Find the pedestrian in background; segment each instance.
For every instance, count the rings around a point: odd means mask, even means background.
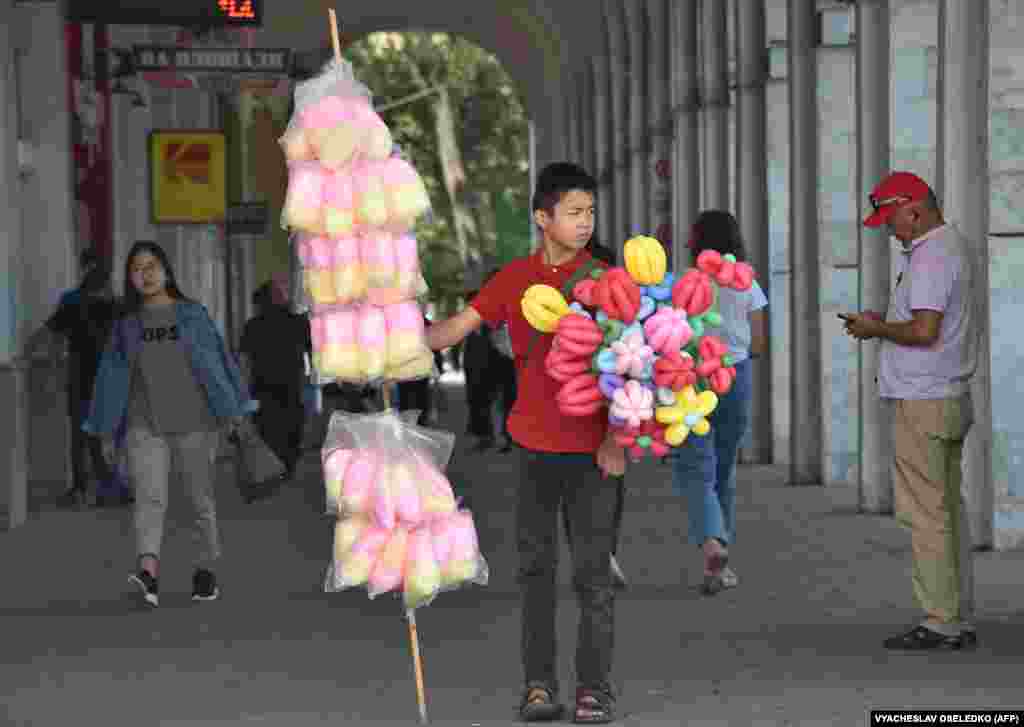
[[[934,192],[920,177],[908,172],[894,172],[878,183],[869,198],[875,211],[863,223],[868,227],[883,227],[900,242],[899,275],[886,313],[843,314],[847,333],[859,340],[881,340],[878,380],[880,397],[891,404],[894,428],[894,496],[897,521],[911,530],[913,561],[912,581],[917,601],[925,615],[921,623],[906,633],[884,640],[885,648],[901,650],[958,649],[977,645],[973,616],[973,566],[961,468],[964,440],[974,418],[969,383],[977,367],[978,330],[972,316],[974,276],[966,240],[954,226],[946,223]]]
[[[189,498],[195,513],[194,532],[197,548],[191,598],[198,601],[214,600],[221,594],[212,568],[222,553],[215,506],[215,460],[221,427],[237,427],[242,417],[256,409],[245,391],[238,367],[204,306],[183,296],[165,251],[154,242],[140,241],[132,247],[125,262],[124,311],[114,324],[112,336],[101,360],[89,413],[83,429],[108,439],[124,428],[126,460],[136,495],[134,524],[138,565],[130,580],[138,588],[142,604],[155,608],[159,602],[159,569],[172,470],[181,474],[177,484]]]
[[[746,292],[720,287],[716,302],[723,321],[720,326],[707,328],[706,333],[717,337],[727,345],[736,370],[736,377],[729,391],[719,397],[718,405],[709,418],[711,430],[707,436],[691,435],[683,446],[672,451],[673,483],[676,491],[688,499],[689,542],[701,549],[703,558],[703,591],[707,596],[738,585],[738,577],[729,564],[729,547],[736,539],[736,481],[735,472],[740,444],[749,427],[752,395],[752,358],[763,354],[767,347],[767,327],[764,309],[769,301],[756,281]],[[737,220],[728,211],[708,210],[701,213],[693,225],[689,247],[694,260],[705,250],[713,250],[723,255],[732,254],[739,261],[746,261],[746,253]]]
[[[60,335],[67,340],[67,408],[71,422],[70,451],[72,487],[58,498],[57,506],[72,507],[86,504],[88,495],[87,457],[97,484],[96,505],[115,504],[107,500],[107,493],[114,483],[115,473],[104,452],[101,440],[83,431],[82,425],[87,415],[99,361],[115,316],[115,304],[110,293],[110,267],[91,248],[79,257],[82,280],[78,287],[63,294],[56,311],[46,322],[43,332]],[[36,349],[40,337],[33,337],[29,344],[30,353]],[[126,505],[131,499],[128,493],[120,493],[118,500]]]
[[[293,479],[301,455],[305,416],[304,392],[306,377],[306,357],[313,354],[309,318],[290,311],[287,293],[280,284],[266,283],[253,294],[253,301],[258,313],[243,326],[240,347],[252,397],[261,404],[254,417],[254,424],[260,436],[286,467],[285,480]]]

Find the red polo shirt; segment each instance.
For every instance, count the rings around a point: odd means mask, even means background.
[[[560,453],[594,453],[599,447],[607,431],[607,412],[603,410],[590,417],[572,417],[563,415],[556,405],[556,395],[561,385],[545,373],[544,362],[553,341],[551,334],[538,334],[530,349],[535,330],[527,323],[521,309],[521,300],[527,288],[535,284],[545,284],[560,290],[579,267],[592,257],[584,250],[565,265],[553,266],[544,264],[541,250],[532,255],[514,260],[499,271],[483,288],[470,304],[492,328],[507,322],[516,363],[518,388],[517,397],[508,419],[508,431],[513,440],[524,448],[538,451]]]

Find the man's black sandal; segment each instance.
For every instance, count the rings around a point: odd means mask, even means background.
[[[543,722],[559,720],[563,714],[563,706],[555,700],[551,690],[542,684],[530,684],[524,692],[519,711],[522,722]]]
[[[579,687],[576,693],[576,701],[573,721],[577,724],[605,724],[615,721],[615,701],[611,694],[602,690]]]
[[[961,650],[964,646],[964,640],[960,634],[952,635],[946,635],[920,625],[907,633],[886,639],[883,646],[887,649],[896,650],[916,651],[929,650]]]

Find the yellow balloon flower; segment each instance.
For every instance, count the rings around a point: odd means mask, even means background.
[[[718,398],[714,392],[709,390],[698,394],[693,386],[688,386],[675,393],[675,400],[673,404],[656,408],[655,419],[660,423],[668,425],[665,434],[665,440],[672,447],[680,446],[691,432],[700,436],[706,436],[710,430],[710,424],[707,419],[717,406]]]
[[[661,242],[650,236],[637,236],[626,241],[623,250],[626,269],[633,280],[641,286],[656,285],[660,283],[665,276],[667,268],[667,257],[664,247]]]

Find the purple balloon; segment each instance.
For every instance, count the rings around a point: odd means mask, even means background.
[[[625,380],[621,376],[614,374],[609,374],[605,373],[600,375],[598,381],[599,389],[604,396],[611,401],[616,390],[624,386]]]
[[[625,420],[615,416],[611,415],[609,417],[609,423],[612,427],[619,428],[624,428],[626,423]]]

